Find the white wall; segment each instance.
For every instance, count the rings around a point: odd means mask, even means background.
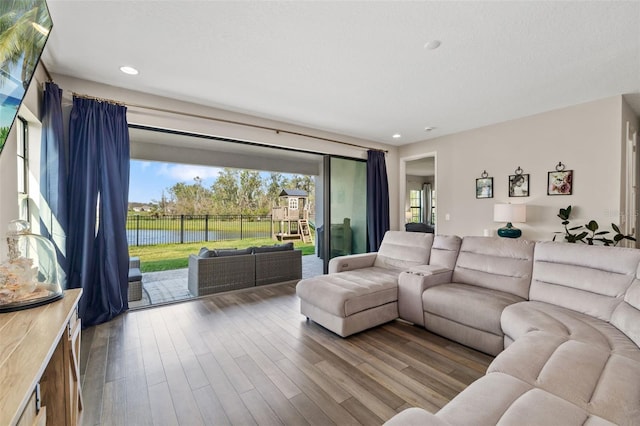
[[[493,223],[493,204],[507,202],[527,204],[527,223],[517,227],[523,230],[523,237],[531,239],[550,240],[554,232],[563,229],[556,215],[559,208],[574,205],[572,218],[577,225],[591,219],[597,220],[601,226],[608,228],[611,222],[619,223],[621,183],[621,95],[583,104],[400,147],[398,157],[405,158],[428,152],[437,152],[437,230],[438,234],[483,235],[484,228],[493,232],[504,224]],[[572,196],[546,196],[547,174],[560,161],[574,171],[574,187]],[[530,197],[508,198],[508,177],[518,166],[530,175]],[[494,178],[494,199],[475,199],[475,179],[479,177],[484,169]],[[450,221],[444,220],[449,213]]]

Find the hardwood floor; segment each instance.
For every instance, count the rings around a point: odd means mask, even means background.
[[[343,339],[303,317],[299,312],[299,304],[294,285],[286,284],[212,296],[174,305],[127,313],[110,322],[83,331],[81,362],[84,402],[83,425],[280,425],[380,424],[404,409],[415,405],[435,412],[473,381],[483,375],[492,358],[432,334],[418,327],[398,321]]]

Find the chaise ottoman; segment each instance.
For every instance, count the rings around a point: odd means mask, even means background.
[[[398,278],[401,272],[411,267],[428,263],[433,241],[433,234],[412,233],[396,231],[387,231],[378,252],[336,257],[330,261],[329,274],[301,280],[295,288],[300,299],[300,310],[303,315],[326,328],[343,337],[380,325],[398,318]]]

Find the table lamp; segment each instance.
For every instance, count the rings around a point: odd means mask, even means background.
[[[522,223],[526,222],[526,205],[522,204],[496,204],[494,207],[494,222],[507,222],[506,226],[498,229],[497,233],[500,237],[511,238],[519,238],[522,234],[521,230],[513,227],[512,222]]]

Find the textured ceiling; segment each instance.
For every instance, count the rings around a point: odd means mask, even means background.
[[[409,143],[609,96],[640,92],[640,2],[407,2],[325,1],[305,2],[254,1],[244,2],[194,1],[82,1],[48,0],[54,25],[43,59],[50,71],[108,84],[396,145]],[[132,65],[140,70],[138,77],[124,75],[119,70],[120,65]],[[427,51],[423,44],[432,39],[442,40],[441,48]],[[402,138],[392,139],[393,133],[402,133]],[[426,126],[436,127],[432,132],[424,132]]]

